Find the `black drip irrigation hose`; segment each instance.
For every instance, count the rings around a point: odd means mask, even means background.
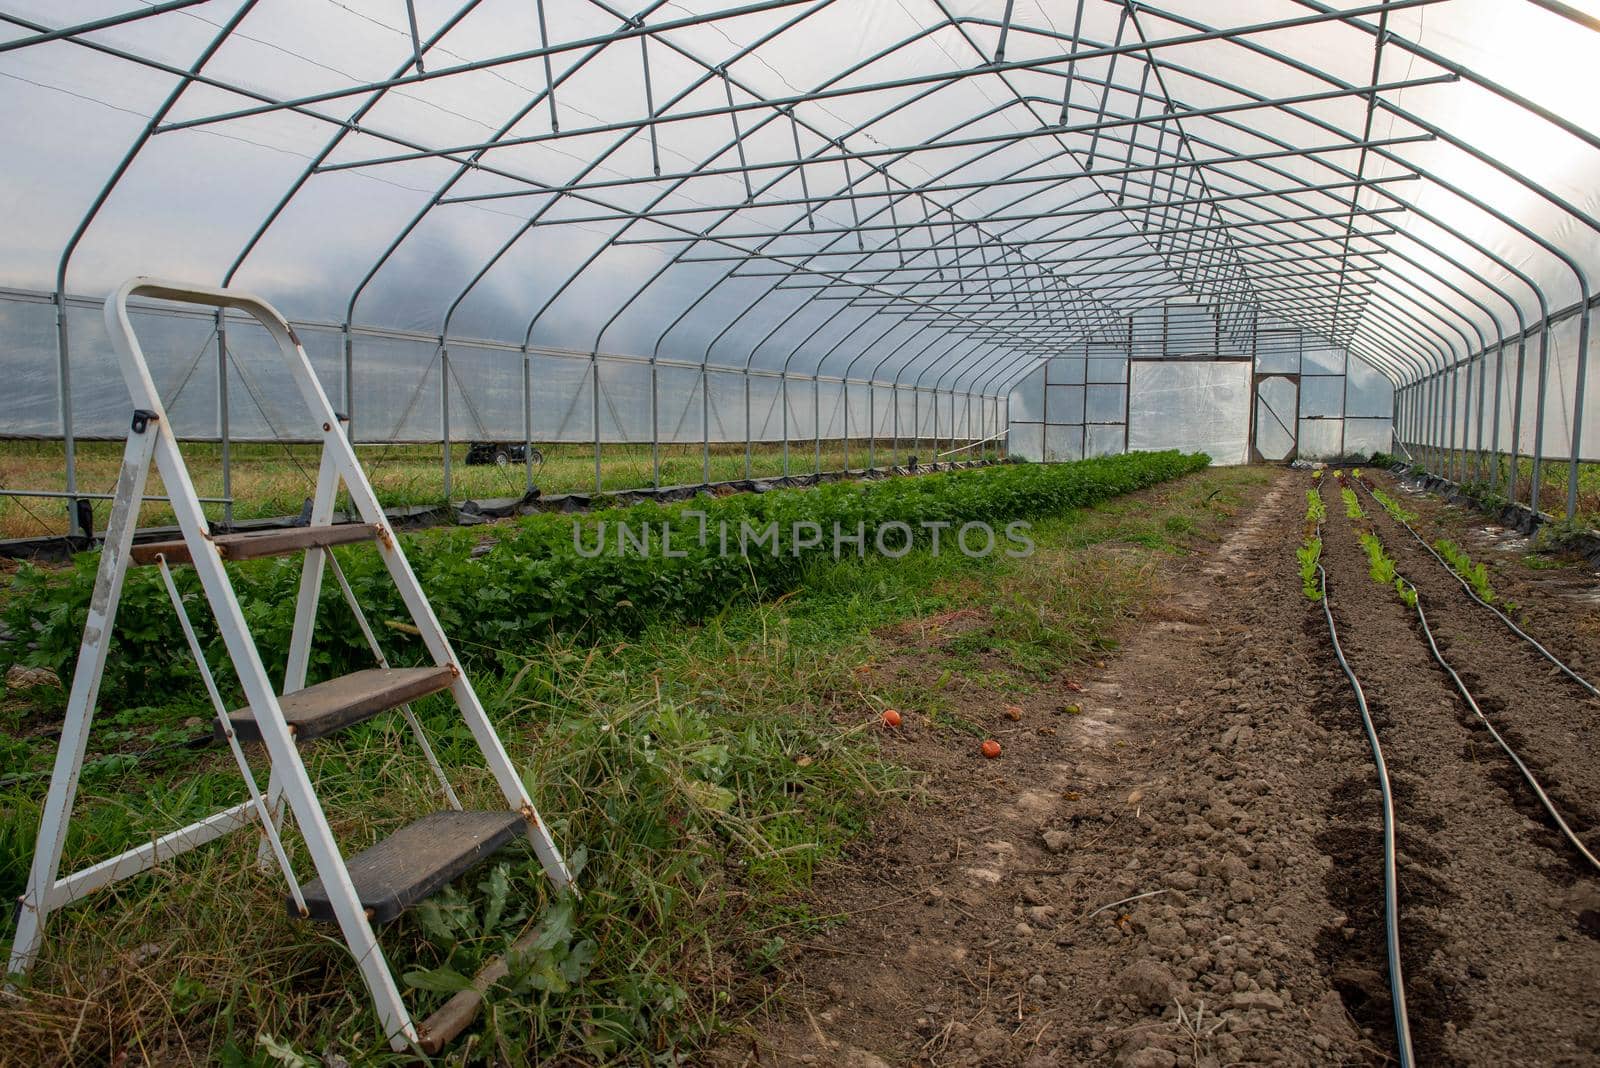
[[[1385,934],[1398,1063],[1401,1068],[1411,1068],[1414,1063],[1400,955],[1394,807],[1387,767],[1363,688],[1346,658],[1341,646],[1331,608],[1326,570],[1319,561],[1317,566],[1321,587],[1321,600],[1332,646],[1339,664],[1354,692],[1376,768],[1382,800]],[[1321,524],[1316,534],[1321,537]]]
[[[1369,497],[1416,540],[1462,588],[1471,599],[1494,614],[1513,632],[1525,641],[1557,668],[1593,696],[1600,698],[1600,689],[1577,673],[1492,604],[1484,600],[1406,520],[1394,515],[1359,477],[1351,480],[1366,491]]]
[[[1428,649],[1450,679],[1484,728],[1517,767],[1539,801],[1561,832],[1572,845],[1596,871],[1600,871],[1600,862],[1556,810],[1555,805],[1528,767],[1489,721],[1461,678],[1439,650],[1439,644],[1433,640],[1433,629],[1428,626],[1428,614],[1422,610],[1422,595],[1407,581],[1417,599],[1417,622],[1422,624],[1422,636],[1428,639]]]

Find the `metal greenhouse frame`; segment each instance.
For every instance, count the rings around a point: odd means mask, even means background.
[[[271,0],[172,0],[133,6],[75,4],[76,25],[46,3],[1,4],[0,73],[19,96],[6,121],[11,188],[0,336],[18,391],[0,412],[0,433],[64,442],[63,488],[0,487],[9,496],[60,496],[79,535],[79,440],[105,434],[94,397],[106,344],[85,323],[94,298],[129,274],[157,273],[262,292],[290,315],[359,441],[442,441],[441,492],[453,495],[451,444],[470,429],[524,442],[529,488],[537,440],[591,445],[597,491],[608,442],[649,445],[658,488],[663,444],[697,446],[708,483],[713,445],[743,446],[746,478],[755,442],[781,443],[784,472],[823,468],[824,440],[842,443],[846,468],[901,463],[904,441],[953,459],[993,442],[1042,460],[1129,447],[1140,407],[1132,366],[1148,360],[1229,361],[1252,456],[1277,422],[1280,455],[1311,452],[1308,422],[1340,420],[1328,450],[1388,441],[1434,471],[1574,516],[1585,449],[1593,267],[1600,263],[1600,113],[1561,65],[1600,44],[1600,19],[1559,0],[1272,0],[1240,5],[1181,0],[769,0],[617,6],[606,0],[388,0],[290,5]],[[171,329],[178,391],[197,373],[211,388],[182,435],[221,442],[223,519],[231,520],[230,446],[241,439],[294,436],[268,414],[271,383],[254,384],[235,364],[250,327],[219,310],[205,319],[147,305]],[[1172,373],[1179,422],[1206,424],[1216,381]],[[1292,381],[1297,412],[1278,412],[1260,390],[1270,376]],[[1270,367],[1261,339],[1292,333],[1296,363]],[[1381,400],[1352,403],[1361,367],[1387,380]],[[1565,501],[1540,496],[1550,464],[1567,469]],[[63,129],[76,167],[57,178]],[[1312,389],[1342,397],[1316,410]]]

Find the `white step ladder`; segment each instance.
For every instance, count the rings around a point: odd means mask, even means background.
[[[385,1034],[394,1049],[433,1052],[452,1037],[413,1023],[372,928],[431,894],[522,832],[530,842],[548,877],[562,889],[573,881],[413,573],[294,331],[268,302],[240,292],[133,278],[105,302],[106,323],[133,399],[134,411],[25,895],[20,900],[9,972],[26,972],[39,952],[49,912],[246,825],[261,828],[263,861],[276,860],[288,882],[290,914],[337,922],[372,996]],[[217,731],[228,743],[248,786],[249,799],[115,857],[58,879],[60,860],[126,569],[139,565],[159,566],[218,717]],[[126,304],[133,295],[248,313],[273,336],[322,435],[322,457],[308,526],[246,534],[212,535],[130,320]],[[418,820],[348,861],[339,851],[298,746],[398,707],[439,782],[447,808]],[[304,551],[304,559],[283,688],[274,690],[232,588],[224,562]],[[429,667],[390,668],[330,547],[360,541],[375,543],[433,663]],[[506,800],[502,811],[463,811],[407,702],[448,688]],[[310,649],[324,571],[330,567],[378,662],[376,668],[306,687]],[[195,567],[248,705],[230,712],[219,694],[171,578],[170,565]],[[151,458],[158,468],[182,533],[181,541],[132,546]],[[298,884],[278,834],[286,798],[315,869],[315,882]],[[241,746],[247,740],[265,743],[272,774],[265,795],[257,787]],[[341,481],[361,522],[331,525]]]

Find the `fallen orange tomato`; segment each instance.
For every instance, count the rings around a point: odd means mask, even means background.
[[[984,740],[981,747],[981,751],[984,757],[991,759],[998,758],[1001,754],[1001,746],[995,739]]]
[[[896,710],[891,708],[884,711],[882,715],[882,722],[884,726],[891,728],[898,728],[902,723],[902,715]]]

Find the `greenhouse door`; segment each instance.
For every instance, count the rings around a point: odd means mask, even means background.
[[[1296,457],[1299,383],[1297,375],[1256,375],[1252,438],[1252,458],[1258,462],[1292,461]]]

